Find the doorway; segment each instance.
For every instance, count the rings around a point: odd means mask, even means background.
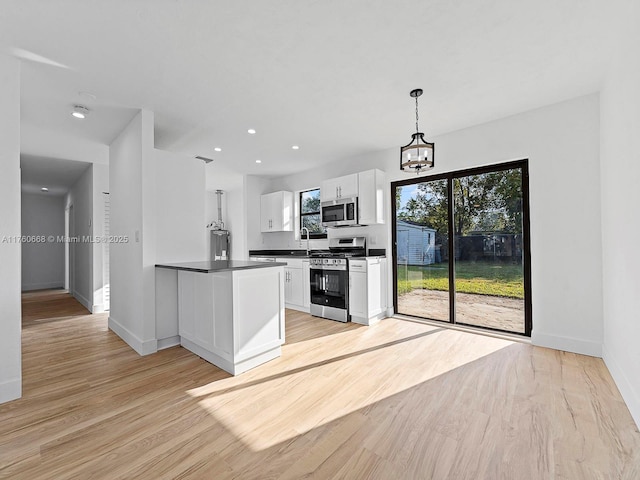
[[[530,280],[528,160],[520,161],[391,183],[393,221],[392,225],[394,270],[394,306],[397,313],[422,318],[529,336],[532,330]]]

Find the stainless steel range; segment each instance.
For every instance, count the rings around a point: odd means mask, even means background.
[[[330,239],[329,251],[316,253],[310,257],[310,278],[311,298],[310,313],[315,316],[345,322],[349,322],[349,314],[348,310],[349,300],[348,296],[349,288],[348,257],[361,257],[366,255],[366,237],[349,237]]]

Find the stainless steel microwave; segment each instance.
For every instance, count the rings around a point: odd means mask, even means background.
[[[323,226],[328,227],[337,227],[354,225],[358,225],[358,198],[356,197],[347,198],[321,202],[321,221]]]

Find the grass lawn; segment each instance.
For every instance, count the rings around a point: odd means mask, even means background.
[[[467,262],[457,261],[456,266],[456,292],[478,294],[524,299],[523,269],[521,265],[503,264],[496,264],[485,262]],[[417,266],[407,266],[398,265],[398,294],[401,295],[415,289],[424,289],[448,291],[448,264],[442,263],[423,267]]]

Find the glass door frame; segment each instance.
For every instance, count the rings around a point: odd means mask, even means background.
[[[393,298],[394,311],[398,314],[398,276],[397,253],[397,232],[396,187],[441,180],[447,180],[448,222],[448,232],[449,240],[448,244],[449,294],[449,321],[406,315],[416,318],[461,325],[523,336],[530,337],[532,329],[531,272],[529,182],[528,159],[522,159],[502,163],[413,178],[391,182],[390,189],[391,206],[392,250]],[[476,175],[502,171],[520,168],[522,175],[522,200],[523,269],[525,329],[524,333],[507,331],[489,327],[483,327],[455,322],[456,307],[455,302],[455,252],[453,179]]]

